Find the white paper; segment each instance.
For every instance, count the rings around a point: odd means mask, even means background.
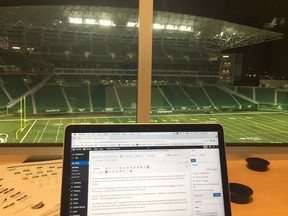
[[[55,160],[57,161],[34,162],[0,166],[0,215],[11,216],[32,216],[43,215],[52,216],[59,215],[59,209],[61,185],[62,173],[62,160]]]

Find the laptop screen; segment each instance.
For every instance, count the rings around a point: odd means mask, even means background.
[[[102,127],[93,126],[87,130],[79,130],[79,126],[75,131],[68,129],[69,150],[65,145],[63,179],[61,215],[127,215],[136,216],[193,215],[197,216],[208,215],[229,215],[230,206],[227,211],[228,196],[226,165],[223,165],[223,144],[222,133],[218,126],[211,130],[196,130],[188,126],[175,126],[163,128],[158,125],[150,126],[146,125],[137,126],[133,131],[133,126],[125,125],[118,129],[114,126]],[[66,151],[69,151],[69,157],[67,157]]]

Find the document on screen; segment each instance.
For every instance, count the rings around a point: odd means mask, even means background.
[[[90,159],[88,195],[88,215],[147,215],[171,215],[171,213],[177,215],[191,215],[191,191],[189,165],[183,158],[187,158],[188,155],[184,156],[185,152],[175,153],[158,151],[152,152],[142,152],[124,151],[116,154],[103,152],[91,152]]]

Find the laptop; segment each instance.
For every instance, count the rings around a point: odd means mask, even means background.
[[[205,216],[231,216],[223,129],[219,124],[113,124],[111,125],[70,125],[66,127],[65,132],[61,202],[61,216],[67,216],[117,216]]]

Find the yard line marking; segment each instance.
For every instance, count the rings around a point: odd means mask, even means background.
[[[263,115],[262,118],[266,118],[267,119],[271,122],[271,121],[275,121],[276,123],[275,122],[276,126],[275,124],[276,127],[279,123],[280,124],[284,126],[286,126],[287,123],[288,122],[282,119],[278,119],[277,117],[277,119],[269,117],[265,115]]]
[[[38,130],[36,137],[35,135],[35,137],[33,141],[33,143],[35,143],[40,133]]]
[[[268,130],[266,126],[267,125],[261,125],[256,122],[255,123],[255,119],[251,120],[246,118],[244,119],[242,116],[242,122],[243,128],[245,128],[252,133],[254,133],[254,136],[258,136],[261,132],[258,131],[260,130],[264,132],[265,132],[265,136],[262,136],[262,143],[264,138],[270,142],[274,142],[272,141],[276,138],[270,134],[271,130]],[[272,128],[271,128],[269,129],[274,129]]]
[[[35,124],[37,121],[37,119],[36,119],[31,126],[24,136],[21,140],[20,143],[24,142],[23,141],[29,133],[30,132],[32,128]]]
[[[224,119],[223,118],[220,122],[223,126],[226,132],[225,133],[225,140],[227,136],[228,137],[233,138],[239,142],[244,143],[246,142],[238,138],[237,136],[240,136],[245,137],[246,131],[241,128],[237,127],[237,125],[231,124],[226,129],[225,125],[225,121],[228,121]],[[210,116],[197,115],[192,115],[195,117],[199,119],[200,121],[198,122],[206,122],[208,118],[209,117],[210,119]],[[231,133],[229,132],[227,131],[231,131]],[[229,123],[231,122],[230,120]],[[228,142],[227,140],[226,142]],[[241,133],[242,132],[244,133]]]
[[[60,128],[62,124],[62,119],[60,119],[60,121],[57,132],[55,142],[56,143],[58,139],[60,131]]]
[[[39,144],[46,130],[50,120],[48,120],[43,131],[42,132],[42,133],[38,141]]]

